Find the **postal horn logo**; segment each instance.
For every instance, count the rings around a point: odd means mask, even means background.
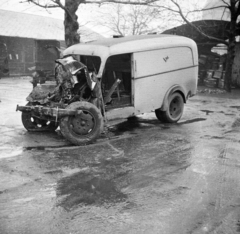
[[[169,58],[168,56],[162,59],[165,60],[163,61],[167,62]]]

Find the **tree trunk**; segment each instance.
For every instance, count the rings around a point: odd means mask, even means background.
[[[229,34],[228,38],[229,42],[228,47],[228,52],[227,56],[226,67],[224,83],[224,89],[229,92],[231,92],[232,80],[232,72],[235,55],[236,39],[235,40],[237,26],[236,22],[237,22],[238,15],[236,11],[235,4],[236,4],[235,0],[231,0],[230,3],[230,7],[229,9],[231,13],[231,17]]]
[[[231,92],[232,78],[232,71],[233,65],[235,54],[235,37],[234,40],[230,42],[230,39],[229,42],[228,51],[226,65],[225,75],[224,82],[224,89],[229,92]]]
[[[77,21],[78,17],[77,18],[76,12],[79,6],[79,1],[73,0],[66,0],[65,3],[65,9],[66,7],[65,14],[64,24],[65,28],[65,42],[67,47],[72,46],[70,45],[76,44],[80,42],[80,36],[78,33],[79,25]]]

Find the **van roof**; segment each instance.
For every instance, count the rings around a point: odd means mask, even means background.
[[[88,43],[80,43],[72,46],[66,49],[63,53],[64,55],[75,54],[91,55],[100,56],[111,56],[109,55],[128,53],[137,52],[156,49],[160,48],[164,48],[180,46],[187,46],[192,47],[195,43],[191,39],[184,37],[174,35],[160,34],[155,34],[151,35],[139,35],[131,36],[116,38],[108,38],[102,39]]]
[[[119,44],[124,44],[124,43],[133,41],[136,42],[141,43],[141,41],[139,40],[158,38],[171,37],[175,35],[165,35],[163,34],[159,35],[153,34],[151,35],[136,35],[123,37],[111,38],[106,38],[95,41],[89,42],[92,44],[107,46],[108,47]]]

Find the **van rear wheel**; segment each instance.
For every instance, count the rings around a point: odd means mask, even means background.
[[[168,123],[176,123],[181,117],[183,113],[184,107],[184,101],[182,96],[180,93],[174,92],[169,98],[169,104],[166,111],[161,111],[163,110],[157,109],[155,111],[156,116],[161,122]]]

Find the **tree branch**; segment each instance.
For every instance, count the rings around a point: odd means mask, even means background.
[[[230,4],[224,0],[221,1],[224,2],[229,8],[230,6]]]
[[[177,2],[173,0],[171,0],[172,3],[176,5],[179,10],[179,13],[182,18],[186,23],[190,25],[194,28],[202,35],[205,37],[209,38],[210,39],[215,40],[224,44],[228,45],[229,43],[224,40],[210,36],[206,34],[199,28],[185,18],[181,9],[181,8]]]
[[[212,7],[208,8],[198,9],[191,11],[187,12],[190,13],[201,12],[205,11],[218,9],[221,8],[225,8],[225,9],[229,7],[223,6],[218,6],[216,7]]]
[[[27,1],[22,1],[19,3],[24,3],[26,2],[35,4],[35,5],[40,7],[43,8],[47,9],[50,8],[60,8],[64,10],[73,21],[75,20],[72,17],[72,16],[68,10],[60,1],[61,0],[51,0],[52,3],[55,3],[53,4],[41,4],[40,1],[34,0],[25,0]]]
[[[36,4],[35,5],[40,7],[43,8],[47,9],[48,8],[58,8],[59,6],[58,5],[54,5],[50,4],[51,5],[47,4],[40,4],[38,0],[37,2],[34,0],[28,0],[24,1],[20,1],[20,3],[27,3],[25,2],[30,3]]]
[[[142,2],[138,1],[124,0],[99,0],[101,1],[93,0],[83,0],[82,3],[87,4],[98,4],[100,5],[106,3],[114,3],[128,5],[142,5],[147,6],[151,4],[160,1],[158,0],[147,0]]]

